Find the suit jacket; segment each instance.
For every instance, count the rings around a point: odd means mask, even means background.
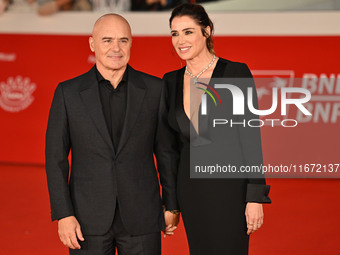
[[[81,225],[84,234],[101,235],[107,232],[113,221],[116,204],[117,200],[122,220],[127,231],[133,235],[143,234],[160,231],[165,228],[162,205],[171,210],[178,209],[176,195],[176,179],[178,158],[174,136],[166,121],[167,111],[164,101],[162,83],[160,79],[135,70],[128,65],[128,86],[126,114],[121,137],[117,150],[115,152],[105,121],[100,100],[98,84],[94,67],[88,72],[73,79],[60,83],[56,89],[50,112],[46,136],[46,169],[51,208],[52,220],[60,219],[68,216],[75,216]],[[162,199],[161,201],[158,175],[155,167],[153,153],[157,159],[157,166],[162,186]],[[68,159],[70,150],[72,155],[71,168]]]
[[[226,162],[232,166],[258,166],[263,165],[260,128],[238,125],[223,127],[212,128],[212,118],[222,118],[235,121],[239,123],[244,120],[258,119],[258,116],[249,111],[246,101],[244,106],[245,114],[241,116],[236,116],[232,114],[233,104],[233,99],[230,93],[223,92],[219,93],[222,99],[223,107],[219,106],[215,107],[214,102],[208,99],[208,115],[199,115],[199,134],[198,136],[191,123],[184,112],[183,101],[183,77],[185,73],[185,67],[178,70],[170,72],[164,75],[163,79],[165,83],[166,98],[169,110],[168,118],[171,126],[179,135],[180,139],[179,145],[183,144],[190,143],[190,163],[186,164],[192,166],[196,165],[200,166],[215,165],[222,162]],[[258,103],[255,87],[250,70],[245,63],[233,62],[225,59],[219,58],[211,78],[227,78],[230,83],[236,85],[242,90],[245,96],[247,93],[247,87],[252,87],[254,92],[253,97],[254,107],[258,109]],[[245,177],[243,185],[245,188],[242,200],[246,202],[271,203],[271,199],[268,196],[270,188],[266,183],[262,173],[244,174],[223,175],[227,178],[234,178],[239,179]],[[235,190],[238,190],[239,180],[232,183],[228,182],[228,186],[236,184]],[[203,179],[199,180],[196,179],[196,183],[200,182],[203,185],[210,183]],[[225,187],[222,185],[220,192],[224,193]]]

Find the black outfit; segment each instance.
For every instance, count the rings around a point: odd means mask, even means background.
[[[46,170],[51,206],[52,221],[75,215],[81,226],[82,232],[85,236],[119,237],[122,231],[133,237],[151,235],[155,232],[159,237],[161,229],[165,229],[164,215],[162,205],[171,210],[178,210],[176,190],[177,166],[178,156],[173,132],[169,127],[166,117],[167,111],[162,93],[163,87],[160,79],[135,70],[128,65],[127,70],[126,84],[122,84],[121,88],[126,88],[126,112],[119,119],[111,118],[111,125],[119,127],[110,131],[107,124],[106,117],[111,117],[117,112],[101,101],[105,93],[101,93],[95,66],[88,72],[73,79],[60,83],[56,89],[50,112],[46,136]],[[147,255],[160,254],[160,248],[156,244],[156,249],[149,246],[159,242],[154,237],[152,242],[143,240],[143,252],[137,249],[126,252],[122,250],[121,254],[140,254]],[[97,246],[102,240],[96,243],[83,244],[97,250],[83,254],[103,254]],[[161,198],[158,177],[154,162],[153,152],[157,159],[157,166],[162,186],[162,200]],[[72,160],[70,176],[68,156],[72,151]],[[119,121],[124,118],[122,128],[114,122]],[[108,109],[112,112],[105,117],[103,112]],[[115,140],[119,141],[114,147]]]
[[[115,150],[117,150],[124,122],[126,110],[127,92],[128,81],[127,80],[127,69],[126,69],[122,78],[122,79],[115,89],[111,84],[110,81],[104,79],[97,69],[96,71],[98,84],[99,84],[99,90],[103,112],[107,127],[111,137]]]
[[[268,196],[269,190],[264,178],[250,179],[246,178],[230,179],[190,179],[190,150],[194,147],[190,142],[190,129],[193,128],[184,110],[183,103],[183,81],[185,68],[165,74],[164,79],[166,87],[169,110],[168,120],[172,128],[177,131],[180,151],[180,161],[178,177],[178,199],[188,240],[191,255],[219,255],[223,254],[240,255],[248,254],[249,237],[246,233],[247,229],[245,214],[246,202],[271,203]],[[219,137],[217,142],[225,142],[223,153],[223,157],[235,163],[252,165],[262,162],[262,154],[259,128],[238,128],[226,130],[224,137]],[[219,58],[211,78],[226,77],[233,78],[252,77],[248,67],[244,64],[229,61]],[[227,107],[232,109],[232,101],[222,101]],[[211,151],[207,150],[205,156],[212,156]],[[252,119],[255,116],[246,116]],[[199,124],[201,129],[201,120]]]
[[[70,255],[114,255],[117,247],[118,255],[157,255],[161,254],[161,237],[159,232],[133,236],[128,233],[125,228],[120,215],[118,203],[116,207],[113,223],[111,227],[108,232],[103,235],[84,235],[84,241],[79,241],[81,248],[80,250],[74,249],[69,249]]]

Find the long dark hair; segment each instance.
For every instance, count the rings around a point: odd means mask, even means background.
[[[185,3],[181,5],[180,5],[173,9],[169,22],[170,28],[171,26],[172,20],[176,17],[188,16],[192,18],[197,24],[201,26],[201,30],[203,35],[207,38],[206,40],[206,44],[207,48],[210,53],[214,54],[214,49],[212,35],[214,30],[214,26],[208,15],[205,10],[201,5],[189,3]],[[210,35],[204,30],[208,27],[210,27],[210,31],[211,31]]]

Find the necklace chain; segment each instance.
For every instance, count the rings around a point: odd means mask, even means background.
[[[186,70],[185,70],[187,74],[193,78],[194,78],[194,83],[197,83],[197,79],[208,69],[209,69],[214,62],[216,58],[216,56],[214,55],[212,60],[201,72],[196,75],[196,76],[189,72],[187,68],[187,67],[186,65]]]

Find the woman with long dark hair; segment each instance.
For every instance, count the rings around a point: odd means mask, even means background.
[[[200,136],[202,132],[201,127],[200,102],[202,93],[190,93],[195,87],[205,85],[204,80],[216,78],[247,78],[252,81],[252,76],[246,64],[234,62],[216,56],[213,46],[212,36],[214,29],[213,23],[202,6],[195,4],[183,4],[173,10],[170,19],[170,24],[173,47],[181,59],[186,61],[186,66],[178,70],[165,74],[163,78],[165,82],[167,99],[169,110],[169,124],[177,132],[180,155],[180,161],[178,177],[178,200],[188,240],[191,255],[220,255],[224,254],[237,255],[243,255],[248,254],[249,235],[259,229],[263,223],[263,212],[262,203],[271,203],[268,194],[270,188],[261,174],[258,178],[247,178],[201,179],[190,178],[190,151],[193,147],[191,143],[195,135]],[[223,145],[223,159],[239,165],[260,165],[262,161],[262,156],[260,128],[238,127],[227,129],[219,141],[209,141],[211,146],[218,143]],[[214,152],[207,150],[205,158],[212,157]],[[246,111],[247,118],[259,118]],[[223,106],[232,108],[232,103],[227,101]],[[257,102],[256,95],[253,99],[255,106]],[[205,91],[202,89],[194,91]]]

